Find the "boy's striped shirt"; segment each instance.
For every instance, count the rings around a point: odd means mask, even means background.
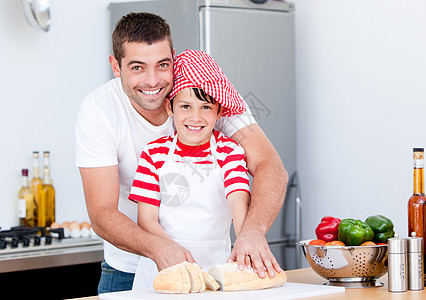
[[[166,159],[176,133],[172,135],[160,138],[148,144],[144,149],[140,157],[136,173],[129,196],[129,199],[135,202],[143,202],[159,206],[161,201],[160,197],[159,172],[163,165]],[[244,150],[240,145],[230,138],[217,131],[213,132],[217,144],[216,155],[217,162],[223,173],[225,193],[226,197],[233,192],[239,190],[250,192],[249,182],[245,160]],[[200,180],[204,180],[202,176],[208,177],[209,165],[213,165],[213,159],[210,149],[210,141],[202,145],[196,146],[190,146],[182,144],[178,139],[173,157],[173,161],[192,164],[197,164],[197,169],[200,173]],[[199,166],[204,164],[206,168]]]

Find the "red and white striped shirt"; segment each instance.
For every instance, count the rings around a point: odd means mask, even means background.
[[[159,180],[159,171],[162,167],[166,159],[176,133],[169,136],[163,137],[147,144],[140,157],[135,177],[130,191],[129,200],[136,202],[143,202],[154,205],[159,206],[161,201]],[[214,136],[217,146],[216,156],[217,162],[223,173],[225,193],[226,197],[231,193],[240,190],[250,193],[249,181],[243,148],[236,142],[219,131],[214,131]],[[196,146],[190,146],[182,144],[178,139],[173,159],[178,162],[208,165],[213,164],[213,159],[210,148],[210,141],[202,145]],[[199,178],[208,180],[208,168],[206,168],[204,173],[199,175],[205,178]]]

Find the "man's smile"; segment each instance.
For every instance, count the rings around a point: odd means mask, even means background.
[[[139,90],[139,91],[146,95],[155,95],[159,93],[161,89],[160,87],[160,89],[152,90],[141,90],[143,89]]]

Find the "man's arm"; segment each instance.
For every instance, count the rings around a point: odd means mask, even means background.
[[[119,188],[118,166],[114,166],[90,168],[80,168],[81,175],[88,213],[94,230],[98,235],[120,249],[148,257],[156,262],[159,270],[181,262],[186,260],[193,261],[191,254],[175,242],[165,239],[142,230],[138,225],[125,215],[118,210]]]
[[[253,178],[250,207],[240,233],[235,241],[233,249],[229,259],[238,262],[240,269],[244,269],[244,264],[250,269],[250,260],[256,270],[261,278],[265,278],[264,268],[267,269],[269,276],[275,276],[274,268],[278,272],[282,270],[270,250],[266,240],[265,236],[276,218],[283,204],[285,194],[288,181],[288,175],[280,158],[274,147],[261,129],[257,124],[252,124],[237,131],[231,138],[236,141],[244,148],[248,169]]]

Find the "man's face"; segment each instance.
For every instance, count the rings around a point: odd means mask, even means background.
[[[125,54],[121,61],[121,67],[119,67],[117,62],[114,57],[110,57],[110,61],[113,68],[114,75],[121,78],[123,89],[130,99],[133,105],[139,112],[139,108],[148,111],[154,111],[162,107],[163,100],[169,93],[173,86],[173,54],[170,48],[169,42],[166,38],[165,40],[149,45],[145,43],[128,42],[123,45]]]

